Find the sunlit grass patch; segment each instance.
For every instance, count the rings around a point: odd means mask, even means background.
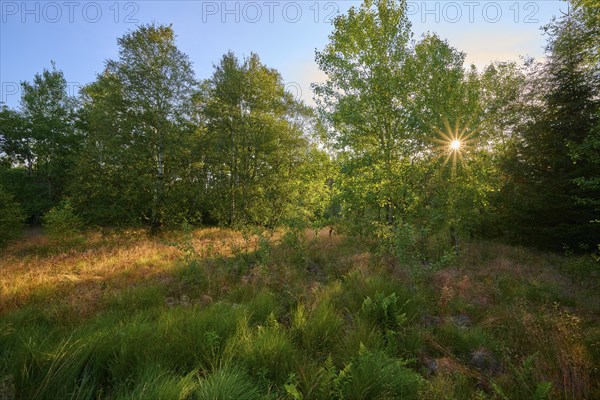
[[[160,276],[173,267],[174,253],[159,244],[147,241],[143,241],[129,247],[112,249],[98,249],[81,253],[66,253],[45,258],[36,257],[21,259],[14,256],[9,256],[0,260],[0,267],[7,273],[0,275],[0,287],[1,291],[0,310],[14,308],[15,305],[27,303],[33,297],[55,297],[60,301],[71,299],[72,304],[79,299],[77,287],[94,282],[113,287],[124,287]],[[154,259],[154,263],[141,266],[135,262],[145,257]]]

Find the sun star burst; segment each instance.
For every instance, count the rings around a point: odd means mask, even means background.
[[[478,132],[475,130],[471,130],[468,123],[461,126],[460,117],[455,120],[454,126],[452,126],[447,118],[443,118],[443,129],[435,128],[439,136],[433,140],[438,144],[435,152],[441,156],[445,155],[444,167],[450,160],[453,174],[458,164],[464,167],[464,154],[468,151],[471,146],[473,141],[473,136]]]

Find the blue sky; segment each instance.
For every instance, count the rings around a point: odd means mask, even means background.
[[[361,1],[203,1],[197,0],[177,1],[155,0],[133,1],[16,1],[0,0],[0,100],[13,107],[18,105],[20,95],[18,82],[32,79],[35,73],[49,67],[51,59],[63,70],[72,90],[95,79],[95,75],[102,70],[105,60],[117,56],[117,38],[140,24],[152,22],[173,24],[179,47],[191,57],[198,78],[209,78],[214,65],[226,51],[232,50],[240,56],[258,53],[264,63],[279,70],[292,90],[311,104],[310,83],[324,79],[314,61],[314,51],[324,47],[331,29],[331,17],[359,5]],[[500,0],[493,1],[481,0],[443,1],[408,1],[408,11],[416,39],[428,30],[448,39],[453,46],[467,54],[467,61],[481,68],[493,60],[518,60],[520,55],[542,57],[545,38],[539,28],[567,9],[567,2],[551,0],[534,1]]]

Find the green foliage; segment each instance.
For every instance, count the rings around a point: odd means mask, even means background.
[[[492,188],[487,184],[493,171],[485,167],[489,150],[480,131],[486,117],[481,101],[480,77],[475,70],[465,71],[463,65],[465,56],[436,35],[427,35],[415,44],[410,44],[412,35],[406,13],[406,1],[367,1],[336,19],[329,43],[323,51],[317,53],[317,62],[328,77],[327,82],[315,86],[320,111],[330,126],[328,144],[337,157],[340,170],[334,183],[337,187],[335,201],[341,205],[342,223],[349,232],[376,238],[385,253],[399,257],[405,263],[440,258],[442,254],[434,254],[422,244],[430,236],[443,231],[457,247],[457,237],[479,223],[479,214],[472,211],[482,209]],[[448,146],[453,139],[463,140],[463,149],[452,151]]]
[[[309,391],[306,385],[286,384],[285,389],[290,396],[295,399],[360,399],[364,400],[371,399],[418,399],[419,391],[424,382],[418,373],[406,368],[406,363],[400,360],[391,358],[381,352],[370,352],[362,345],[357,353],[340,371],[336,368],[331,358],[327,359],[323,366],[314,372],[312,386]]]
[[[352,273],[346,276],[340,292],[335,296],[334,301],[352,312],[358,312],[362,309],[365,299],[369,297],[377,302],[379,298],[388,298],[389,302],[396,298],[395,303],[392,307],[394,312],[401,309],[407,314],[407,318],[412,318],[417,314],[419,307],[418,300],[415,296],[403,282],[392,278],[386,277],[385,274],[380,273],[365,277],[355,273]],[[379,306],[375,305],[376,310]]]
[[[338,312],[329,302],[321,302],[315,306],[312,310],[308,310],[303,304],[299,304],[291,317],[291,328],[296,334],[303,349],[316,354],[326,354],[332,349],[342,332],[343,321]]]
[[[345,334],[337,344],[335,350],[332,355],[334,357],[337,364],[341,364],[354,357],[362,346],[372,351],[384,350],[386,344],[380,328],[364,318],[356,318],[351,327],[348,328]]]
[[[227,339],[235,334],[238,322],[242,317],[240,311],[222,305],[211,307],[200,312],[191,309],[160,313],[149,311],[139,311],[133,315],[116,310],[98,317],[79,328],[66,338],[59,329],[42,329],[44,322],[28,320],[27,324],[44,332],[44,337],[32,335],[30,330],[21,330],[16,341],[4,342],[12,350],[6,354],[12,365],[21,365],[22,369],[10,369],[22,396],[33,399],[65,398],[70,393],[81,393],[81,398],[94,399],[107,390],[114,390],[123,398],[139,398],[144,393],[155,393],[166,398],[187,398],[196,385],[197,368],[209,372],[221,365],[221,359]],[[200,391],[207,390],[211,393],[219,387],[219,379],[213,384],[199,385]],[[181,397],[172,397],[175,392]]]
[[[81,134],[76,127],[76,118],[77,100],[68,93],[67,82],[62,71],[56,69],[56,65],[52,61],[52,70],[44,69],[41,74],[36,74],[32,82],[21,82],[21,101],[19,110],[13,111],[3,106],[0,112],[0,164],[5,162],[20,173],[14,174],[10,172],[0,180],[15,193],[24,206],[28,219],[38,222],[42,214],[58,203],[64,194],[81,144]]]
[[[15,198],[0,185],[0,247],[4,245],[8,240],[18,237],[21,233],[25,217],[19,204],[13,199]]]
[[[260,393],[257,387],[247,374],[241,370],[230,367],[224,367],[214,372],[200,382],[195,394],[195,398],[199,400],[229,399],[250,400],[257,400],[263,398]]]
[[[107,307],[113,310],[134,313],[149,308],[156,307],[162,305],[165,292],[163,287],[152,285],[145,285],[143,286],[126,289],[112,295],[105,296],[104,301]]]
[[[147,222],[156,228],[180,218],[182,212],[189,218],[194,218],[198,210],[193,200],[199,193],[200,187],[191,183],[199,178],[198,152],[198,133],[191,122],[192,96],[197,87],[190,60],[175,44],[175,34],[170,26],[151,24],[142,26],[118,39],[119,55],[118,60],[107,60],[104,73],[98,75],[97,80],[83,89],[84,101],[81,115],[87,134],[71,186],[71,193],[75,204],[87,221],[103,224],[127,224]]]
[[[259,326],[253,329],[243,322],[239,326],[237,334],[228,344],[228,353],[232,354],[233,359],[239,362],[243,365],[266,386],[271,382],[283,384],[298,362],[296,349],[285,330],[271,315],[266,326]]]
[[[513,256],[503,260],[509,271],[499,270],[497,258],[474,263],[472,270],[426,271],[420,280],[411,282],[397,275],[409,270],[374,266],[318,282],[304,275],[291,275],[297,268],[291,264],[269,270],[269,275],[283,274],[292,293],[274,294],[269,283],[254,280],[240,284],[236,272],[226,273],[227,259],[211,259],[212,270],[202,267],[204,276],[216,284],[206,289],[175,272],[166,283],[161,280],[129,288],[110,285],[98,298],[98,313],[82,320],[80,310],[55,300],[56,306],[47,306],[55,292],[48,292],[42,302],[0,316],[0,374],[14,384],[17,398],[46,399],[64,398],[167,399],[221,398],[368,399],[418,398],[422,399],[549,398],[572,392],[578,399],[593,396],[597,333],[595,326],[582,326],[583,317],[570,312],[580,305],[545,307],[564,290],[545,281],[560,270],[534,270],[533,254]],[[471,322],[461,325],[443,302],[449,292],[448,301],[468,307]],[[190,296],[189,301],[169,302],[173,292]],[[474,293],[487,299],[485,305],[469,304]],[[285,262],[285,254],[274,253],[273,266]],[[193,269],[174,261],[174,266],[187,273]],[[508,268],[519,259],[519,274]],[[483,361],[474,361],[474,354],[484,354]],[[488,251],[503,254],[495,244]],[[208,294],[219,299],[203,301]],[[547,297],[549,290],[561,292]],[[443,299],[438,302],[440,285]],[[563,284],[565,275],[557,275]]]
[[[393,359],[380,352],[371,353],[365,347],[361,347],[357,356],[340,371],[334,382],[340,399],[391,399],[395,398],[410,399],[417,399],[420,386],[422,385],[423,381],[420,375],[406,367],[406,363],[397,359]]]
[[[200,312],[194,309],[182,310],[169,314],[163,315],[159,322],[160,332],[160,337],[166,340],[162,345],[164,354],[168,359],[168,365],[186,371],[199,368],[205,371],[213,371],[229,359],[224,352],[228,341],[235,336],[240,320],[245,317],[243,311],[223,304],[215,304]]]
[[[51,305],[43,310],[0,311],[0,382],[14,381],[17,398],[34,399],[225,399],[292,398],[296,399],[543,398],[569,393],[575,398],[592,398],[597,392],[597,331],[582,334],[581,319],[560,307],[575,307],[584,296],[565,283],[565,274],[585,282],[577,291],[593,286],[598,273],[598,254],[545,262],[539,272],[522,257],[506,260],[493,248],[479,258],[494,265],[490,274],[478,270],[457,280],[469,265],[465,238],[500,236],[570,253],[598,251],[600,138],[598,62],[598,13],[590,0],[575,0],[573,11],[548,25],[548,58],[540,64],[493,63],[481,71],[463,66],[467,56],[433,33],[413,41],[406,0],[367,0],[335,19],[328,43],[315,57],[327,80],[314,86],[318,106],[315,111],[286,92],[283,77],[253,54],[241,59],[230,51],[221,58],[209,79],[197,83],[189,58],[177,47],[172,26],[142,25],[118,38],[119,54],[82,92],[81,104],[68,94],[64,74],[54,67],[23,83],[19,109],[0,108],[0,246],[17,235],[24,220],[43,223],[50,241],[66,244],[79,237],[82,224],[174,226],[183,222],[182,235],[173,244],[181,253],[175,274],[162,269],[150,284],[121,286],[123,277],[114,271],[102,282],[75,279],[63,285],[82,298],[67,305],[53,284],[40,283],[30,294],[17,285],[2,306],[19,308],[22,301]],[[217,242],[219,256],[206,259],[213,247],[199,249],[189,221],[215,223],[243,229],[242,240]],[[472,361],[474,351],[503,356],[496,371],[482,371]],[[337,236],[321,240],[320,229],[333,222],[350,243],[336,248]],[[403,357],[418,359],[422,370],[436,366],[428,385]],[[83,319],[87,290],[102,313]],[[451,313],[468,312],[468,327],[457,324]],[[315,239],[307,239],[307,229],[315,229]]]
[[[257,293],[246,303],[246,307],[250,315],[251,322],[261,324],[266,323],[271,316],[280,317],[284,311],[280,303],[280,299],[275,295],[269,291],[265,290],[262,290]]]
[[[435,335],[439,342],[444,344],[446,347],[462,357],[466,357],[474,351],[488,344],[489,340],[486,334],[482,329],[476,328],[466,328],[450,323],[445,323],[435,329]]]
[[[584,281],[600,274],[600,246],[599,244],[598,251],[591,254],[581,255],[573,255],[570,251],[567,252],[568,258],[564,259],[560,266],[561,270],[562,271],[572,277]]]
[[[41,216],[67,196],[85,223],[103,225],[150,224],[153,230],[185,221],[202,221],[239,227],[249,224],[272,228],[283,224],[302,231],[308,227],[321,227],[334,222],[341,232],[371,239],[382,254],[397,257],[402,263],[421,264],[438,269],[452,265],[466,236],[505,236],[558,250],[564,245],[586,252],[596,248],[598,238],[600,126],[598,115],[598,13],[589,0],[574,0],[572,12],[555,20],[544,28],[549,37],[546,61],[539,63],[496,62],[481,70],[464,67],[466,55],[434,33],[413,41],[406,0],[367,0],[335,18],[328,42],[315,58],[327,81],[314,85],[318,107],[314,110],[285,90],[283,77],[253,54],[241,59],[230,51],[220,59],[209,79],[197,82],[189,57],[178,48],[173,27],[152,23],[135,28],[118,39],[119,53],[82,92],[81,103],[68,93],[66,77],[54,64],[23,84],[19,109],[0,108],[0,185],[14,195],[28,221],[38,223]],[[458,150],[448,147],[454,139],[462,142]],[[258,262],[265,264],[265,253],[257,252]],[[299,250],[297,264],[307,263]]]
[[[185,264],[191,268],[195,268],[199,267],[202,256],[194,244],[193,227],[186,220],[181,224],[181,228],[180,228],[182,236],[179,240],[169,242],[168,244],[177,248],[183,255],[184,260]]]
[[[278,72],[263,65],[256,53],[241,61],[231,52],[224,56],[216,67],[212,77],[204,83],[202,92],[198,99],[198,107],[206,122],[206,131],[202,139],[203,146],[210,155],[206,159],[206,167],[211,176],[210,211],[213,219],[223,224],[235,225],[254,224],[265,226],[274,226],[282,221],[297,218],[309,218],[324,206],[323,196],[325,179],[318,163],[326,160],[325,154],[307,140],[320,128],[310,109],[293,98],[291,94],[285,91],[282,78]]]
[[[503,208],[511,236],[516,240],[532,243],[540,247],[557,251],[565,245],[577,250],[583,244],[590,248],[596,246],[600,230],[600,224],[596,224],[599,208],[599,187],[597,179],[600,161],[595,150],[598,144],[599,106],[597,95],[599,88],[597,62],[589,62],[589,53],[598,54],[598,32],[588,26],[582,9],[577,8],[556,20],[544,28],[549,35],[547,50],[548,62],[531,67],[525,89],[527,96],[512,145],[503,164],[503,169],[510,178],[504,188]]]
[[[401,312],[403,307],[399,303],[398,298],[395,293],[386,296],[382,293],[378,291],[373,298],[369,297],[366,297],[361,308],[361,313],[384,330],[395,330],[405,323],[407,315]]]
[[[401,261],[407,263],[413,262],[422,258],[422,257],[417,246],[419,235],[415,227],[410,224],[398,224],[392,232],[382,238],[383,243],[388,242],[392,248],[389,252],[389,254],[394,254]]]
[[[306,268],[308,261],[308,254],[307,250],[308,244],[305,235],[305,229],[293,228],[285,232],[281,239],[281,246],[289,256],[289,262],[294,265],[298,266],[300,268]]]
[[[178,375],[166,370],[161,370],[157,365],[150,365],[132,380],[136,383],[133,388],[122,386],[121,393],[117,394],[116,399],[121,400],[144,400],[148,399],[165,400],[190,400],[194,398],[193,394],[198,384],[198,380],[195,373],[193,372],[185,376]],[[81,388],[76,393],[81,399]]]
[[[68,200],[63,200],[58,206],[54,207],[43,216],[43,224],[44,230],[50,239],[58,243],[64,244],[75,241],[78,239],[82,225],[81,219],[76,214],[70,201]]]
[[[517,384],[511,388],[508,395],[506,393],[498,384],[492,384],[492,388],[497,395],[504,400],[517,397],[525,397],[530,398],[533,400],[544,400],[549,398],[552,390],[552,383],[547,381],[537,382],[534,376],[534,362],[538,355],[534,354],[524,358],[521,366],[517,368],[511,366],[512,370],[516,377]]]

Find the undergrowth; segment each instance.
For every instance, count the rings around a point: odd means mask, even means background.
[[[493,243],[472,243],[448,266],[417,268],[370,252],[368,245],[319,232],[263,232],[255,229],[242,233],[215,229],[193,230],[189,227],[166,238],[145,238],[138,241],[116,235],[95,246],[94,237],[62,253],[36,254],[34,248],[18,247],[0,262],[6,275],[1,294],[9,299],[0,317],[0,399],[509,399],[600,399],[600,339],[597,285],[574,278],[571,269],[582,261]],[[23,293],[8,290],[10,277],[18,281]],[[138,269],[116,268],[134,263]],[[88,259],[94,255],[102,267]]]

